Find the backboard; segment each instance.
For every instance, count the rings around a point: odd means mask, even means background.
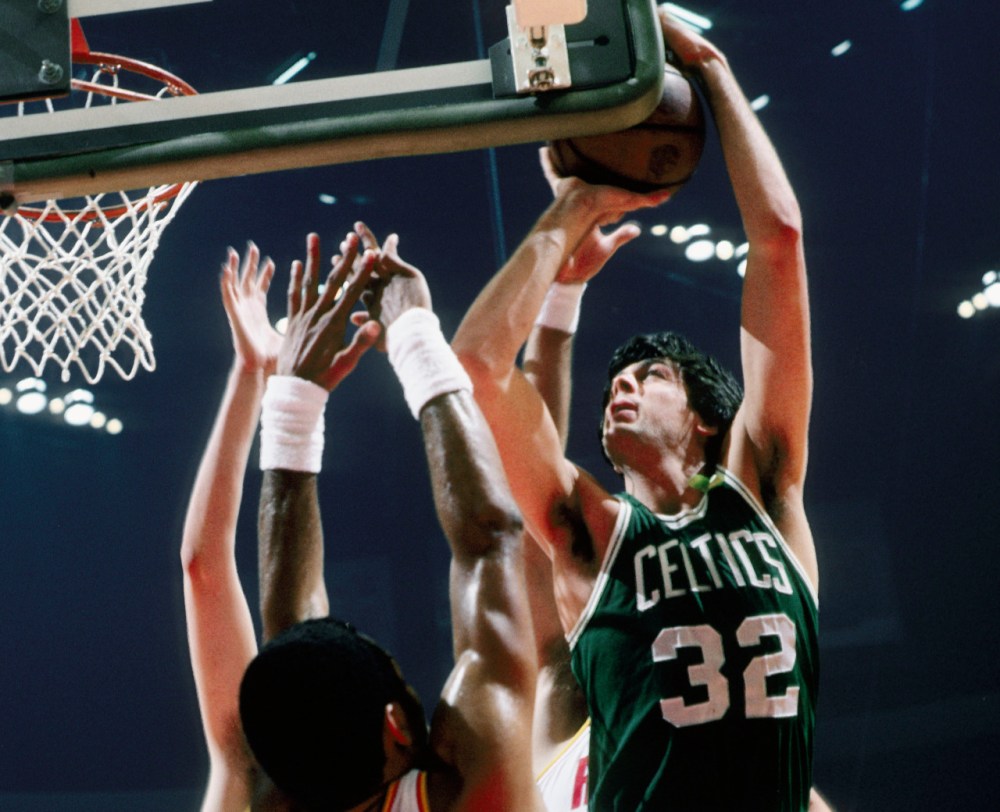
[[[88,48],[160,65],[197,89],[197,95],[180,95],[158,104],[131,104],[92,110],[62,109],[55,98],[52,113],[40,102],[0,105],[0,188],[15,205],[52,198],[395,156],[459,151],[615,130],[642,120],[658,101],[662,82],[663,49],[652,0],[612,0],[587,4],[584,0],[517,0],[509,14],[507,0],[466,0],[444,4],[406,0],[368,0],[363,6],[314,0],[276,4],[267,0],[69,0],[61,15],[81,21]],[[519,75],[555,58],[563,52],[569,74],[556,81],[518,88]],[[403,36],[413,15],[434,16],[442,35],[433,42],[409,43]],[[219,39],[246,43],[241,61],[222,60]],[[520,27],[517,19],[574,18],[586,11],[583,21]],[[37,86],[20,93],[4,88],[9,100],[38,95]],[[456,34],[457,27],[472,25],[477,37]],[[31,53],[28,76],[36,76],[37,53]],[[4,0],[37,8],[40,0]],[[516,65],[518,51],[530,64]]]

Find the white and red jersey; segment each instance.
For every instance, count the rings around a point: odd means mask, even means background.
[[[575,812],[587,809],[588,764],[590,741],[590,719],[581,728],[537,778],[537,784],[541,792],[548,812]]]
[[[427,792],[427,773],[417,770],[412,770],[391,784],[387,792],[385,802],[382,808],[382,812],[431,812]]]

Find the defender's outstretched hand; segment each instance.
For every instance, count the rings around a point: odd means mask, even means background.
[[[376,343],[380,330],[378,323],[368,320],[361,324],[345,347],[345,338],[352,310],[365,290],[373,270],[375,255],[367,251],[360,258],[358,254],[359,241],[356,235],[350,233],[342,244],[343,253],[335,257],[323,291],[319,291],[320,242],[317,234],[309,234],[307,238],[307,256],[305,265],[299,261],[293,263],[288,296],[288,328],[277,359],[277,373],[301,377],[332,391],[354,368],[365,351]]]
[[[249,372],[263,371],[266,375],[274,372],[282,337],[269,322],[266,305],[267,295],[274,271],[274,264],[268,257],[262,261],[257,246],[250,241],[245,252],[242,269],[238,270],[239,256],[233,248],[229,247],[226,261],[223,265],[220,280],[222,299],[230,326],[237,359],[244,371]]]
[[[409,309],[417,307],[432,310],[430,290],[423,275],[417,268],[401,259],[398,252],[399,236],[391,233],[381,248],[367,224],[359,221],[356,225],[356,233],[368,252],[377,252],[375,269],[370,278],[367,290],[361,300],[367,313],[356,313],[352,315],[352,322],[360,326],[367,320],[376,320],[382,325],[382,338],[379,342],[379,349],[385,351],[384,340],[385,330],[401,315]]]

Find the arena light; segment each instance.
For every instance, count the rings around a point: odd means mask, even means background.
[[[317,56],[315,52],[310,52],[293,63],[276,78],[272,82],[273,85],[282,85],[287,83],[293,78],[304,70]]]
[[[735,254],[735,248],[732,242],[725,240],[720,240],[715,247],[715,252],[716,258],[723,261],[727,261],[733,258]]]
[[[650,233],[654,236],[660,237],[668,234],[668,227],[664,224],[655,224],[650,229]]]
[[[107,423],[105,428],[108,433],[112,435],[120,434],[123,429],[123,425],[122,421],[116,418],[111,418]]]
[[[851,40],[845,40],[832,48],[831,53],[834,57],[838,57],[848,52],[852,46]]]
[[[1000,308],[1000,271],[992,268],[981,275],[982,289],[961,302],[958,306],[957,311],[959,316],[964,319],[968,319],[985,311]]]
[[[763,94],[753,99],[750,103],[751,109],[756,112],[766,107],[770,102],[770,98],[768,94]]]
[[[670,14],[682,22],[696,29],[701,33],[712,28],[712,24],[711,20],[702,15],[673,3],[664,3],[663,5]]]
[[[68,393],[65,398],[66,407],[62,417],[69,426],[83,426],[89,423],[94,413],[94,395],[86,389],[77,389]]]
[[[7,405],[11,403],[13,399],[13,394],[11,390],[7,387],[0,387],[0,405]]]
[[[15,402],[15,407],[21,414],[32,415],[37,414],[45,409],[48,399],[45,393],[47,388],[45,382],[38,378],[30,377],[18,381],[15,388],[18,393]]]
[[[711,240],[704,239],[697,240],[689,244],[685,250],[685,255],[688,260],[694,262],[703,262],[712,258],[715,254],[715,245]]]
[[[919,7],[923,4],[924,0],[904,0],[900,4],[900,9],[903,11],[910,11],[915,9]]]

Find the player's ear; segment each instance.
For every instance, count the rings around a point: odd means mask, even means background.
[[[385,708],[385,728],[392,740],[401,746],[408,747],[412,745],[413,739],[409,727],[409,721],[401,705],[396,702],[389,702]]]
[[[718,427],[709,425],[699,420],[696,422],[695,429],[696,433],[701,436],[707,438],[718,434],[719,430]]]

